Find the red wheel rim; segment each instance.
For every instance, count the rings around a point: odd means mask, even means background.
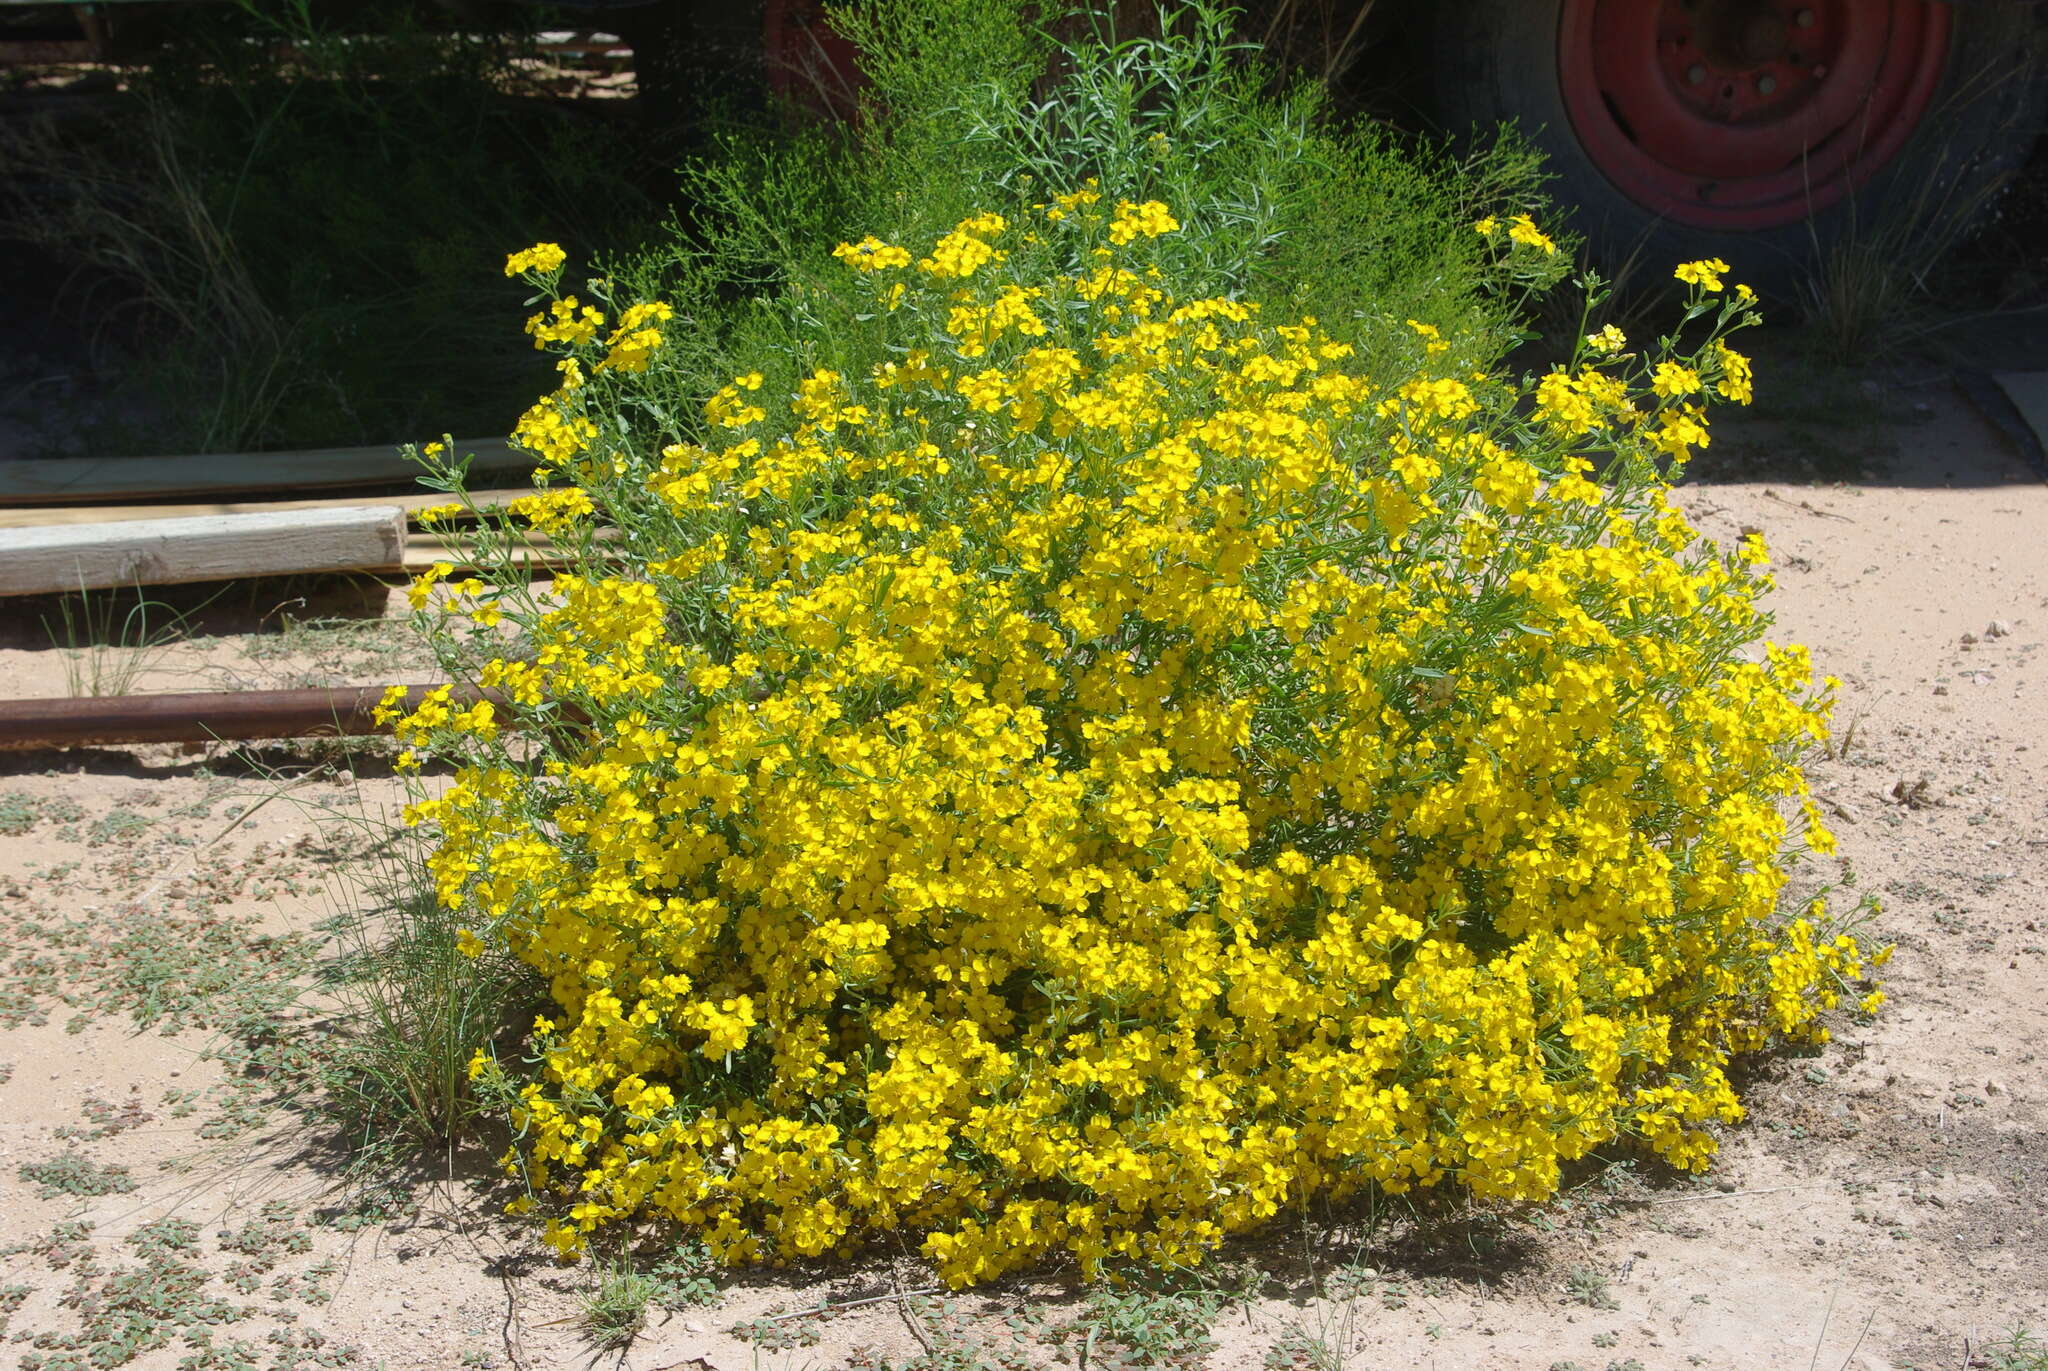
[[[1758,230],[1798,221],[1848,195],[1893,157],[1929,111],[1948,52],[1949,6],[1922,0],[1565,0],[1559,34],[1559,71],[1563,98],[1575,135],[1599,170],[1628,198],[1674,222],[1723,230]]]

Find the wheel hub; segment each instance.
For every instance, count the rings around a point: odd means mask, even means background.
[[[1714,228],[1760,229],[1798,220],[1855,189],[1895,154],[1930,107],[1948,50],[1948,6],[1910,0],[1565,0],[1558,34],[1561,90],[1575,132],[1598,168],[1633,200],[1671,219]]]

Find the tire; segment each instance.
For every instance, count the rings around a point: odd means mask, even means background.
[[[1719,256],[1759,289],[1785,290],[1839,246],[1857,240],[1939,252],[1988,206],[2040,133],[2044,92],[2042,42],[2048,7],[2017,0],[1542,0],[1450,0],[1435,24],[1436,113],[1453,130],[1515,124],[1547,155],[1551,194],[1610,278],[1636,267],[1655,280],[1680,261]]]

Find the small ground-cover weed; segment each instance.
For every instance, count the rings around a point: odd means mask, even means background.
[[[23,1284],[9,1283],[0,1285],[0,1336],[4,1336],[8,1330],[9,1323],[13,1315],[33,1292],[33,1287]]]
[[[1611,1293],[1607,1279],[1602,1273],[1592,1268],[1580,1267],[1572,1270],[1567,1276],[1565,1290],[1568,1299],[1590,1308],[1610,1310],[1619,1308]]]
[[[167,1216],[143,1226],[129,1239],[129,1244],[144,1260],[197,1251],[199,1246],[199,1229],[196,1223],[173,1216]]]
[[[1092,1288],[1074,1331],[1095,1344],[1091,1364],[1111,1368],[1193,1368],[1201,1366],[1217,1345],[1209,1331],[1226,1298],[1212,1288],[1170,1277],[1134,1278],[1121,1289],[1105,1285]]]
[[[108,812],[95,821],[86,834],[87,844],[96,847],[119,843],[132,843],[149,831],[153,821],[150,817],[125,808],[118,808]]]
[[[70,1328],[38,1328],[31,1339],[35,1350],[21,1364],[49,1371],[123,1366],[146,1353],[181,1342],[187,1353],[178,1364],[204,1368],[260,1365],[271,1371],[360,1365],[359,1349],[329,1342],[323,1334],[296,1327],[299,1314],[284,1302],[325,1303],[325,1287],[340,1270],[332,1257],[275,1275],[268,1298],[254,1299],[263,1273],[307,1252],[308,1242],[288,1207],[272,1202],[250,1221],[209,1234],[193,1221],[169,1214],[143,1225],[113,1250],[95,1243],[91,1224],[70,1221],[7,1251],[36,1256],[42,1267],[70,1274],[58,1304],[75,1316]],[[259,1330],[266,1322],[276,1325],[263,1339],[222,1337],[221,1329],[246,1323]]]
[[[22,836],[43,823],[60,824],[75,823],[84,817],[84,810],[75,801],[63,796],[36,796],[15,792],[0,794],[0,836]]]
[[[89,1095],[80,1108],[87,1122],[82,1125],[62,1125],[53,1130],[54,1136],[65,1141],[96,1141],[141,1127],[153,1121],[154,1115],[147,1110],[138,1094],[132,1093],[117,1105],[96,1095]]]
[[[808,1309],[791,1310],[775,1307],[752,1319],[735,1324],[731,1330],[733,1335],[751,1344],[761,1352],[777,1353],[815,1346],[822,1340],[822,1324],[830,1318],[830,1310]]]
[[[37,1186],[39,1198],[50,1199],[65,1195],[91,1197],[131,1192],[138,1187],[127,1166],[99,1162],[77,1151],[68,1149],[56,1157],[45,1161],[20,1164],[17,1174],[22,1181]]]

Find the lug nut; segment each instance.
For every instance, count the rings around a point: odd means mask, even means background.
[[[1766,96],[1775,92],[1777,85],[1775,77],[1767,74],[1758,78],[1756,85],[1758,93]]]
[[[1810,9],[1801,9],[1794,14],[1794,24],[1802,28],[1810,28],[1816,23],[1814,12]]]
[[[1687,71],[1686,75],[1689,83],[1695,85],[1704,84],[1708,74],[1704,64],[1694,63]]]

